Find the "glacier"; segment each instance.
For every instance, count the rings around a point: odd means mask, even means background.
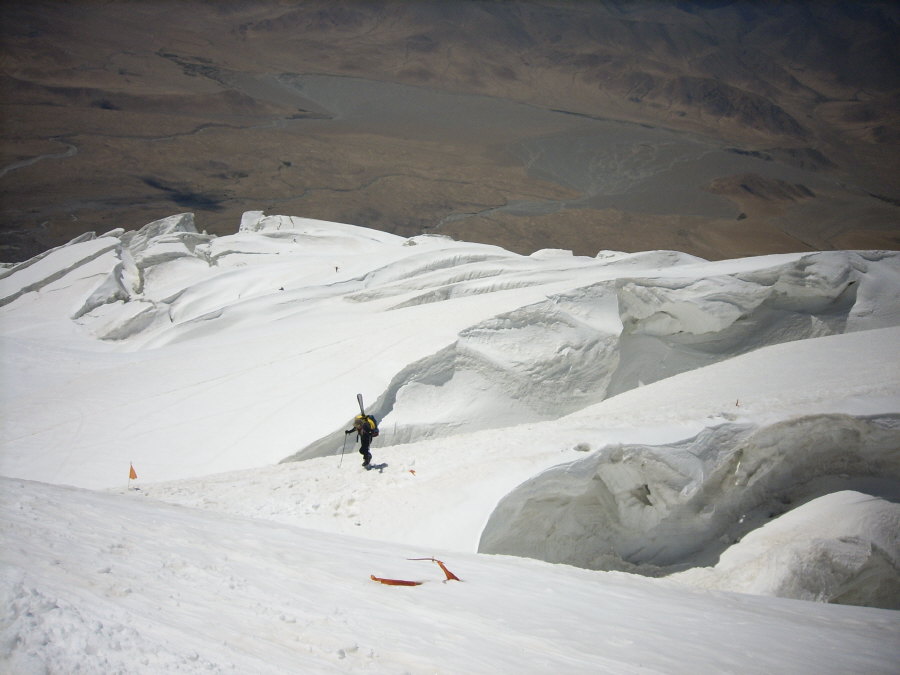
[[[708,261],[674,251],[600,252],[592,258],[550,249],[527,256],[432,234],[405,238],[347,224],[246,212],[235,235],[214,236],[197,231],[192,214],[177,214],[138,228],[85,235],[23,263],[0,266],[0,406],[0,469],[5,491],[93,505],[93,497],[167,503],[212,517],[260,520],[322,536],[354,537],[423,554],[454,551],[476,566],[520,558],[582,569],[584,573],[651,577],[653,592],[729,592],[900,609],[900,552],[897,547],[900,466],[900,252],[830,251]],[[24,570],[36,538],[5,553],[4,591],[20,610],[9,622],[27,644],[26,612],[53,601]],[[380,470],[361,474],[344,434],[359,391],[382,428],[373,448]],[[7,543],[50,534],[21,522]],[[10,519],[38,498],[5,501]],[[129,464],[138,468],[137,486],[125,485]],[[47,485],[75,486],[54,493]]]

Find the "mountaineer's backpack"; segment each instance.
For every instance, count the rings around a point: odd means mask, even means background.
[[[360,426],[364,425],[368,425],[370,437],[376,437],[379,435],[379,431],[376,418],[371,415],[356,415],[356,422],[360,424]]]

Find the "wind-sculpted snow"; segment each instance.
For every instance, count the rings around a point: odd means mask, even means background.
[[[470,431],[480,428],[468,420],[486,420],[491,428],[512,425],[518,420],[552,419],[604,398],[607,384],[617,362],[618,323],[607,318],[615,312],[616,296],[609,283],[600,283],[501,314],[461,331],[453,347],[399,375],[387,389],[394,410],[426,429],[433,428],[451,411],[456,422],[455,431]],[[446,411],[444,401],[467,401],[467,407],[490,406],[490,414],[477,416],[458,410]]]
[[[63,278],[74,270],[86,266],[117,247],[119,242],[113,238],[105,237],[98,239],[87,237],[82,237],[64,246],[58,247],[36,257],[7,269],[0,276],[0,307],[7,305],[26,294],[39,291]]]
[[[486,251],[482,248],[471,247],[471,250],[428,251],[374,270],[366,275],[363,280],[363,286],[377,288],[383,287],[390,288],[397,282],[402,281],[391,294],[398,294],[408,290],[419,290],[502,273],[502,268],[494,267],[486,270],[476,264],[486,262],[500,262],[514,257],[507,253],[502,254]],[[350,295],[349,300],[364,300],[365,296],[358,298]]]
[[[280,235],[292,237],[303,236],[319,242],[327,247],[337,239],[348,246],[364,247],[369,244],[386,244],[404,242],[404,239],[393,234],[347,224],[300,217],[279,215],[265,216],[263,211],[249,211],[244,213],[239,228],[239,233],[256,233],[270,235]]]
[[[494,247],[459,243],[436,237],[404,239],[338,224],[251,212],[246,215],[236,236],[218,237],[197,233],[190,213],[155,221],[135,232],[114,231],[98,239],[77,242],[5,271],[0,283],[4,304],[80,270],[108,252],[107,273],[70,314],[102,339],[121,340],[140,337],[134,345],[159,346],[171,340],[162,334],[174,330],[173,339],[182,340],[196,332],[190,327],[183,336],[178,324],[234,317],[229,307],[245,306],[248,298],[301,289],[309,298],[332,294],[352,302],[395,299],[387,309],[398,310],[474,296],[568,282],[569,293],[601,280],[615,281],[621,335],[618,347],[608,353],[614,362],[600,365],[603,372],[616,368],[609,391],[613,393],[768,344],[841,332],[850,324],[851,329],[887,325],[900,318],[900,308],[873,308],[870,301],[878,295],[865,288],[867,263],[897,267],[896,259],[848,253],[813,254],[776,265],[743,272],[713,276],[699,259],[672,252],[651,252],[633,255],[603,252],[593,262],[543,251],[530,257],[518,256]],[[340,271],[340,256],[370,256],[361,276],[327,280],[326,270]],[[542,361],[554,359],[560,345],[546,338]],[[589,296],[567,304],[576,314],[593,301]],[[384,264],[384,252],[405,244],[402,256],[392,252]],[[538,305],[525,311],[537,317],[546,309]],[[860,291],[866,300],[860,308],[854,304]],[[654,276],[632,276],[643,269]],[[485,326],[471,327],[484,336]],[[506,349],[504,336],[496,347]]]
[[[656,587],[677,583],[839,602],[894,605],[897,560],[895,536],[900,408],[900,254],[893,252],[800,253],[711,262],[669,251],[601,252],[593,259],[551,249],[523,257],[501,249],[429,235],[404,238],[350,225],[250,212],[235,235],[218,237],[197,232],[190,214],[175,215],[134,230],[90,235],[0,272],[0,475],[123,492],[133,463],[141,495],[194,507],[403,544],[419,556],[451,551],[502,551],[590,567],[669,573],[705,564]],[[343,434],[356,410],[357,391],[382,428],[372,447],[378,471],[361,471],[354,437]],[[9,596],[24,612],[13,618],[24,644],[39,644],[46,632],[42,619],[30,620],[30,593],[24,584]],[[67,552],[54,552],[63,565],[46,563],[51,576],[71,561]],[[363,584],[391,570],[365,569]],[[16,549],[16,564],[25,569],[30,552]],[[29,587],[52,599],[43,581]]]
[[[812,254],[776,267],[727,275],[698,278],[623,279],[618,281],[618,296],[623,328],[620,345],[620,365],[609,391],[615,393],[743,353],[766,345],[841,333],[845,331],[879,327],[879,323],[854,310],[859,289],[869,263],[860,254],[845,252]],[[890,256],[896,266],[896,256]]]
[[[697,568],[674,575],[669,578],[697,587],[724,589],[762,595],[894,609],[900,608],[900,504],[853,491],[840,491],[812,500],[754,530],[724,552],[714,568]]]
[[[687,441],[659,446],[641,445],[611,445],[581,460],[554,467],[519,486],[500,502],[483,531],[479,551],[519,555],[595,569],[621,569],[656,574],[712,562],[725,548],[770,519],[825,493],[859,486],[894,500],[900,497],[900,414],[863,418],[835,414],[801,417],[762,427],[744,424],[725,424],[708,428]],[[895,578],[900,559],[895,553],[889,553],[885,584]],[[900,607],[900,596],[891,601]]]
[[[630,254],[605,251],[592,260],[553,250],[523,257],[494,247],[428,236],[407,239],[342,224],[248,212],[235,236],[214,237],[196,232],[191,214],[182,214],[148,224],[136,232],[114,231],[94,240],[77,242],[9,272],[0,281],[9,302],[54,284],[69,287],[68,316],[90,334],[123,350],[138,351],[235,335],[241,330],[274,330],[290,321],[298,335],[307,335],[316,312],[341,312],[358,317],[360,347],[366,348],[365,332],[406,330],[435,309],[446,314],[446,328],[431,332],[409,356],[380,364],[380,381],[370,398],[393,430],[392,443],[531,421],[554,419],[631,388],[776,343],[895,324],[900,318],[900,298],[884,289],[900,277],[897,254],[834,252],[710,263],[677,252],[661,251]],[[341,439],[331,433],[312,439],[284,456],[306,457],[337,452]],[[476,311],[460,311],[461,303],[479,300]]]
[[[542,283],[532,277],[535,269],[521,260],[479,252],[436,251],[432,254],[415,255],[413,259],[415,267],[411,267],[410,260],[405,259],[369,273],[360,281],[364,290],[346,295],[345,299],[352,302],[367,302],[401,296],[406,298],[390,308],[396,309],[483,293],[525,287]]]
[[[197,233],[194,223],[193,213],[185,213],[149,223],[137,232],[120,232],[119,237],[123,246],[128,249],[134,259],[144,263],[143,267],[150,267],[156,264],[194,253],[198,245],[207,243],[213,239],[208,235]]]
[[[605,398],[606,386],[617,363],[616,347],[620,325],[615,319],[616,297],[611,282],[600,282],[504,313],[461,330],[455,343],[400,370],[370,409],[390,431],[392,444],[518,424],[519,422],[553,419]],[[336,438],[331,434],[290,459],[302,459],[334,453]]]
[[[840,252],[805,255],[773,267],[702,277],[693,268],[681,276],[678,267],[652,278],[620,278],[579,287],[486,320],[461,331],[454,345],[405,368],[392,380],[379,400],[379,413],[390,418],[395,443],[489,427],[501,427],[523,420],[553,419],[631,388],[774,344],[879,327],[885,323],[885,315],[896,316],[897,297],[880,297],[878,311],[871,310],[876,296],[868,286],[867,266],[884,261],[889,276],[898,276],[897,255]],[[477,293],[477,283],[445,286],[407,302],[405,306]],[[333,452],[334,440],[312,446],[298,458]],[[867,309],[859,312],[856,301],[860,292],[868,294]],[[491,290],[498,290],[500,282],[493,280]],[[468,401],[462,409],[453,401]]]
[[[777,256],[713,263],[668,250],[631,254],[603,251],[594,260],[550,250],[523,257],[498,248],[430,236],[403,238],[350,225],[248,212],[235,236],[215,237],[196,232],[192,214],[181,214],[150,223],[137,231],[116,230],[98,238],[86,238],[5,271],[0,283],[8,326],[38,311],[42,321],[66,322],[92,349],[140,352],[190,344],[202,353],[206,341],[252,343],[257,365],[244,366],[257,391],[274,360],[264,353],[278,343],[277,353],[294,364],[294,373],[321,371],[311,356],[353,346],[355,369],[368,377],[351,388],[364,388],[397,443],[559,417],[634,387],[776,343],[889,325],[900,321],[900,296],[885,289],[900,278],[897,254],[842,252]],[[284,456],[305,457],[339,452],[344,418],[334,414],[303,425],[292,448],[283,434]],[[307,388],[312,401],[327,375],[298,378],[294,386]],[[338,317],[335,337],[319,329],[324,317]],[[240,397],[223,377],[220,393],[225,399]]]

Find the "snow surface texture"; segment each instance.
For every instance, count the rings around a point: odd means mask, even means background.
[[[88,670],[307,672],[311,670],[591,672],[892,672],[898,660],[896,613],[873,609],[811,607],[687,590],[684,586],[898,608],[897,496],[900,491],[900,253],[828,252],[709,262],[675,252],[601,253],[593,259],[550,250],[523,257],[495,247],[426,236],[405,239],[355,226],[250,212],[235,235],[217,238],[196,232],[189,213],[130,230],[83,237],[24,263],[0,268],[0,448],[3,508],[0,561],[7,612],[0,622],[0,653],[12,672],[75,672],[80,657]],[[404,558],[438,555],[468,568],[462,584],[427,584],[417,590],[379,588],[368,575],[428,577]],[[347,429],[360,390],[380,424],[373,471],[364,472]],[[670,575],[665,581],[476,554],[481,549],[588,567]],[[114,490],[126,496],[51,487],[22,479]],[[130,461],[140,478],[126,481]],[[711,636],[698,653],[696,635]]]
[[[603,573],[515,558],[453,553],[442,558],[461,582],[449,581],[433,562],[405,560],[432,553],[406,547],[108,494],[0,478],[2,528],[0,579],[0,670],[11,673],[261,673],[644,673],[893,673],[896,665],[897,612],[686,590],[674,584],[618,573]],[[369,574],[425,582],[416,588],[391,587],[372,582]]]

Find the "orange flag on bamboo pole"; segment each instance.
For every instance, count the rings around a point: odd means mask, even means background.
[[[413,558],[408,560],[418,561],[419,560],[429,560],[438,564],[439,566],[445,574],[446,578],[445,581],[453,580],[462,581],[456,575],[447,568],[443,562],[432,557],[426,558]]]
[[[132,463],[131,465],[130,463],[129,478],[130,480],[134,480],[137,479],[137,475],[135,470]]]

